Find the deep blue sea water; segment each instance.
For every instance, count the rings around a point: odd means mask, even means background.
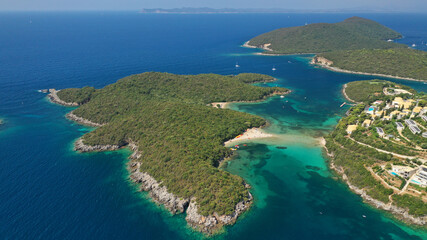
[[[259,34],[278,28],[317,22],[336,22],[355,15],[370,18],[401,32],[405,37],[398,41],[410,45],[415,43],[419,49],[426,50],[427,32],[425,25],[427,15],[417,14],[223,14],[203,15],[145,15],[127,12],[118,13],[87,12],[83,13],[0,13],[0,118],[6,122],[0,128],[0,239],[195,239],[203,237],[187,227],[183,215],[175,216],[156,206],[128,180],[126,168],[128,150],[105,153],[78,154],[72,151],[73,140],[91,130],[64,119],[64,114],[72,109],[51,104],[37,89],[94,86],[100,88],[128,75],[148,71],[161,71],[183,74],[211,73],[234,74],[241,72],[253,72],[270,74],[280,79],[271,85],[290,87],[294,92],[284,99],[274,98],[262,103],[232,105],[233,109],[256,114],[266,118],[273,124],[266,130],[281,134],[281,138],[274,141],[252,143],[238,152],[234,159],[224,169],[241,176],[252,185],[255,203],[251,211],[242,216],[235,226],[226,228],[225,233],[214,238],[239,239],[427,239],[426,232],[411,228],[366,205],[342,183],[334,179],[315,139],[331,130],[345,110],[338,107],[344,101],[339,91],[343,83],[370,77],[332,72],[312,67],[305,56],[290,56],[270,57],[252,55],[256,50],[239,47],[243,42]],[[427,84],[398,80],[393,80],[412,86],[418,90],[427,91]],[[236,61],[242,67],[235,69]],[[272,73],[273,64],[278,70]],[[288,146],[278,150],[277,146]]]

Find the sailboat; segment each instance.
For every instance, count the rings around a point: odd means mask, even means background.
[[[236,62],[236,63],[235,67],[238,68],[241,66]]]

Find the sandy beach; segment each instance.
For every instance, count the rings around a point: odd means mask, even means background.
[[[230,145],[230,144],[245,141],[251,140],[255,139],[268,138],[275,136],[272,134],[266,133],[259,128],[252,128],[250,129],[249,129],[242,134],[233,139],[230,140],[224,143],[225,146]]]
[[[212,106],[216,108],[223,108],[221,109],[227,108],[227,107],[229,103],[230,102],[215,102],[210,104],[212,105]]]

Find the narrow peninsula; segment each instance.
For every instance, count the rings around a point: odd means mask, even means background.
[[[371,20],[358,17],[352,17],[338,23],[318,23],[302,26],[278,29],[258,36],[250,40],[243,45],[247,47],[258,48],[265,50],[262,54],[272,55],[293,54],[315,54],[311,62],[312,63],[334,71],[359,74],[383,76],[410,80],[427,81],[427,53],[423,51],[413,49],[403,44],[394,43],[394,39],[402,38],[401,34],[389,28]]]
[[[330,158],[330,167],[336,171],[354,192],[362,196],[364,200],[376,207],[390,212],[397,217],[409,223],[425,227],[427,223],[427,104],[427,95],[423,92],[418,92],[406,86],[383,80],[368,80],[348,83],[345,92],[347,97],[359,103],[347,111],[347,116],[341,119],[333,132],[325,137],[326,143],[325,147],[327,154]]]
[[[185,212],[188,224],[194,228],[207,234],[213,234],[226,225],[233,224],[239,216],[251,206],[253,199],[243,179],[218,168],[221,161],[233,153],[223,143],[238,136],[248,129],[261,127],[267,123],[263,118],[242,112],[212,107],[213,102],[258,101],[276,94],[287,94],[289,89],[274,87],[259,87],[247,83],[273,81],[272,77],[259,74],[242,74],[235,76],[225,76],[214,74],[182,75],[154,72],[148,72],[127,77],[101,89],[95,89],[90,87],[65,89],[58,91],[52,89],[49,97],[53,102],[68,106],[79,106],[66,116],[82,124],[97,126],[95,130],[84,135],[75,142],[75,150],[83,152],[98,151],[109,151],[127,147],[134,151],[129,162],[130,178],[135,182],[141,184],[141,189],[149,192],[153,200],[163,205],[173,214]]]

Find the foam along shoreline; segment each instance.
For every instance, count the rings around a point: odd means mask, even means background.
[[[57,94],[60,90],[53,89],[49,89],[49,91],[48,98],[49,98],[51,102],[59,104],[65,106],[78,106],[79,104],[74,102],[70,103],[62,100],[57,96]]]
[[[375,76],[385,77],[390,78],[406,80],[413,81],[423,82],[427,82],[427,80],[423,80],[405,77],[396,76],[384,74],[374,73],[359,72],[347,70],[336,67],[332,67],[333,62],[323,57],[320,57],[330,62],[330,64],[327,63],[323,63],[316,60],[319,57],[315,56],[310,63],[332,71],[346,73],[362,75]]]
[[[228,146],[235,143],[240,142],[258,139],[271,138],[275,136],[275,135],[264,132],[261,128],[253,128],[249,129],[242,134],[233,139],[229,140],[224,143],[225,146]]]

